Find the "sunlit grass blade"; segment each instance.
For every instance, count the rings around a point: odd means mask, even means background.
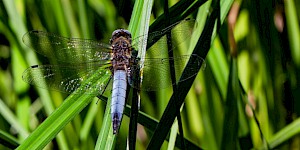
[[[128,30],[131,31],[138,31],[134,33],[133,32],[133,37],[137,37],[141,35],[147,35],[149,28],[150,18],[152,10],[153,0],[148,0],[144,1],[136,1],[135,4],[132,14],[132,15]],[[137,124],[138,116],[138,108],[139,108],[138,104],[140,100],[140,96],[139,95],[138,90],[134,89],[133,91],[132,106],[133,104],[131,111],[130,125],[129,130],[130,128],[129,135],[129,146],[128,144],[129,149],[135,149],[136,145]],[[138,47],[138,56],[142,58],[142,59],[145,57],[147,45],[143,44]],[[140,74],[139,72],[136,76],[137,76],[141,75]],[[148,39],[147,38],[146,36],[144,40]],[[147,41],[143,41],[144,44]],[[143,70],[143,66],[139,66],[142,68]],[[141,85],[138,83],[134,83],[139,85]]]
[[[131,21],[129,25],[128,30],[131,31],[133,38],[138,36],[141,35],[147,35],[148,31],[149,23],[151,12],[152,7],[151,7],[153,2],[151,1],[136,1],[135,4]],[[114,140],[116,135],[112,135],[112,132],[110,132],[111,128],[111,123],[112,123],[110,118],[110,111],[109,112],[109,113],[105,113],[104,119],[104,123],[103,125],[97,141],[96,149],[101,149],[105,147],[113,147],[114,145]],[[140,55],[145,55],[146,47],[146,45],[140,45],[144,47],[139,47],[139,53],[143,53],[144,52],[145,53]],[[135,142],[136,140],[135,135],[134,133],[133,138],[128,138],[132,141],[128,143],[133,143],[132,147],[133,146],[135,146]],[[110,103],[107,103],[106,108],[106,110],[110,110]],[[113,136],[113,139],[108,137]],[[137,14],[143,14],[141,15],[135,15]]]
[[[118,135],[113,135],[112,131],[113,131],[112,127],[111,112],[110,103],[111,105],[111,97],[109,97],[109,99],[106,105],[106,108],[102,125],[101,130],[98,136],[97,142],[95,148],[96,150],[100,150],[109,148],[109,149],[113,148],[115,143],[116,137]]]
[[[34,52],[30,50],[23,44],[22,43],[22,36],[27,32],[26,29],[27,28],[24,22],[23,23],[23,19],[22,14],[23,16],[25,12],[21,12],[16,10],[16,6],[15,1],[11,1],[7,0],[9,1],[4,1],[4,4],[7,8],[9,17],[11,22],[11,26],[13,34],[16,35],[16,39],[10,40],[11,41],[16,41],[14,45],[15,46],[19,45],[19,47],[13,49],[14,53],[18,53],[22,54],[23,58],[24,59],[25,59],[28,64],[37,64],[37,61],[38,63],[36,56],[32,53]],[[45,110],[47,114],[49,114],[54,111],[54,107],[51,98],[50,93],[46,91],[41,89],[37,89],[38,92],[44,105]],[[64,135],[58,135],[57,142],[58,140],[58,145],[65,145],[63,144],[65,140],[63,136]],[[16,66],[23,66],[24,64],[22,58],[21,59],[17,59],[17,61],[13,62]],[[18,87],[22,87],[23,81],[18,81],[15,86]],[[18,77],[16,77],[16,79],[21,79]],[[22,3],[25,2],[26,1],[22,1]],[[12,69],[16,69],[18,68],[14,68]]]
[[[300,120],[299,118],[293,121],[293,122],[286,126],[282,129],[276,133],[275,134],[273,137],[268,140],[269,148],[272,149],[276,149],[282,144],[292,138],[298,135],[299,135],[300,131]],[[261,149],[265,149],[266,148],[265,145],[261,147]]]
[[[207,58],[208,63],[209,63],[215,78],[218,86],[218,88],[221,92],[223,98],[225,99],[226,95],[227,84],[228,80],[228,73],[229,75],[228,68],[229,68],[228,65],[224,51],[222,51],[222,48],[218,47],[220,43],[220,39],[216,39],[215,44],[212,46],[210,54]]]
[[[97,94],[102,94],[96,92],[100,90],[94,87],[93,87],[90,89],[94,91],[95,92],[89,91],[89,92],[95,94],[82,94],[84,95],[76,94],[72,94],[52,113],[34,132],[17,148],[20,149],[41,149],[53,139],[64,127],[68,123],[86,107],[93,99]],[[107,75],[103,76],[99,78],[97,75],[98,75],[99,71],[105,71],[100,69],[96,73],[87,80],[83,82],[97,84],[96,80],[97,81],[105,83],[109,78],[111,76]]]
[[[176,121],[178,120],[174,121],[174,123],[171,129],[169,142],[168,145],[168,150],[173,150],[175,148],[175,144],[178,130],[178,121]]]
[[[35,149],[41,149],[47,144],[62,130],[64,126],[68,123],[93,99],[92,95],[83,95],[82,97],[78,97],[78,99],[71,96],[65,100],[63,104],[50,115],[33,133],[17,148],[19,149],[28,149],[26,148]]]
[[[8,122],[12,125],[13,125],[14,128],[24,137],[28,136],[29,135],[29,131],[28,131],[22,127],[22,125],[18,120],[14,114],[9,109],[4,102],[0,99],[0,113],[7,121]]]
[[[289,1],[284,1],[285,3],[285,7],[287,23],[287,27],[291,49],[291,55],[298,67],[300,66],[300,36],[299,19],[299,15],[297,20],[297,12],[296,10],[297,8],[295,4],[294,0],[287,0]]]

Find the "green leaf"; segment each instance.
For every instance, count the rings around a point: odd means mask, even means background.
[[[240,97],[240,93],[238,77],[237,63],[237,59],[232,58],[230,68],[229,80],[228,82],[227,95],[225,105],[225,111],[224,121],[223,132],[221,147],[223,149],[237,149],[237,139],[238,141],[236,129],[238,128],[238,109],[237,104]]]
[[[89,93],[94,93],[96,94],[82,94],[84,95],[76,94],[72,94],[52,113],[26,140],[16,149],[41,149],[53,139],[65,126],[89,104],[98,93],[96,93],[98,90],[95,86],[94,88],[90,89],[94,91],[89,91]],[[104,83],[109,79],[110,75],[100,77],[99,78],[98,73],[106,70],[103,70],[99,69],[94,75],[83,83],[83,87],[85,83],[92,83],[96,84],[98,82],[102,82]]]
[[[181,106],[190,88],[194,81],[195,77],[191,77],[183,83],[179,83],[178,85],[178,89],[182,89],[176,94],[179,97],[175,98],[174,97],[174,93],[172,96],[159,123],[153,136],[152,137],[150,142],[148,146],[148,149],[156,149],[160,148],[164,140],[167,135],[172,124],[176,116],[176,110],[172,108],[177,105],[177,106]],[[217,19],[222,19],[221,22],[223,22],[225,18],[225,17],[228,12],[223,12],[222,17],[224,18],[219,18],[220,13],[219,11],[220,9],[217,4],[216,6],[212,6],[212,10],[213,10],[210,14],[210,15],[206,21],[205,24],[203,31],[194,49],[193,54],[196,54],[202,58],[205,58],[208,52],[213,39],[214,39],[218,30],[217,26],[215,26]],[[226,9],[230,3],[221,3],[221,8],[225,7]],[[191,59],[191,62],[188,63],[186,68],[190,66],[189,65],[193,64]],[[184,70],[182,76],[185,76],[187,70]],[[179,99],[176,102],[175,99]],[[233,2],[232,0],[231,3]]]
[[[298,67],[300,66],[300,34],[299,21],[299,17],[297,20],[297,15],[296,6],[294,0],[287,0],[289,1],[284,1],[285,3],[285,10],[286,16],[287,22],[286,20],[288,33],[291,49],[291,55]]]
[[[272,149],[276,149],[281,145],[286,142],[290,139],[294,137],[300,133],[300,119],[298,118],[291,123],[286,126],[282,129],[276,133],[268,140],[269,148]],[[265,145],[264,147],[261,147],[261,149],[265,149]]]
[[[18,140],[16,139],[12,136],[7,133],[3,132],[5,131],[0,130],[0,140],[1,144],[2,144],[6,146],[11,149],[15,149],[19,144]]]

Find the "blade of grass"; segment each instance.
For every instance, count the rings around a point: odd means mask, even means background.
[[[20,16],[25,14],[26,13],[17,11],[15,1],[14,1],[7,0],[3,1],[7,11],[8,11],[8,15],[10,19],[10,25],[15,36],[13,36],[17,38],[9,41],[16,41],[16,43],[12,45],[18,45],[20,49],[13,49],[16,51],[20,51],[21,55],[22,53],[25,59],[26,57],[26,61],[31,64],[37,64],[37,59],[34,53],[28,48],[23,44],[21,44],[22,42],[22,37],[25,32],[26,34],[26,27],[24,23],[22,18],[26,18]],[[54,111],[54,107],[53,105],[50,97],[50,93],[44,90],[37,88],[37,90],[40,96],[45,108],[46,113],[49,114]],[[58,135],[58,144],[62,147],[64,147],[64,143],[66,143],[63,134]],[[24,61],[20,60],[16,62],[22,62]],[[22,77],[17,77],[17,79],[21,78]],[[16,83],[20,83],[20,82],[16,82]],[[21,83],[25,83],[23,82],[21,82]],[[15,85],[18,86],[20,85]]]
[[[89,39],[90,37],[90,32],[88,24],[88,21],[86,9],[86,1],[78,0],[77,1],[78,5],[79,9],[78,7],[80,25],[81,33],[83,34],[83,38],[85,38]]]
[[[170,24],[173,24],[179,21],[184,19],[194,11],[200,7],[200,6],[206,2],[206,0],[195,1],[191,0],[182,0],[170,8],[169,12],[170,14],[171,19],[170,20]],[[164,24],[164,14],[163,14],[157,18],[151,25],[149,29],[149,33],[156,31],[162,30],[165,27],[161,25]],[[147,46],[148,48],[153,45],[156,41],[152,40],[151,43],[147,43]]]
[[[22,35],[26,32],[26,28],[24,23],[22,19],[21,18],[21,14],[25,14],[23,12],[17,11],[16,12],[15,4],[16,6],[15,1],[5,1],[4,3],[6,8],[7,8],[10,20],[10,29],[11,27],[13,33],[6,32],[6,34],[14,34],[14,36],[7,36],[10,37],[10,41],[12,45],[12,54],[13,60],[12,62],[14,67],[13,68],[13,75],[15,75],[15,79],[14,85],[16,88],[18,93],[20,92],[23,94],[28,86],[28,85],[24,86],[25,82],[21,81],[21,77],[19,72],[25,70],[23,67],[25,64],[23,59],[24,59],[24,53],[23,49],[26,49],[21,40],[22,39]],[[47,102],[51,101],[50,96],[46,96],[50,93],[44,94],[41,93],[45,93],[45,91],[39,92],[39,94],[43,96],[40,97],[44,100],[44,104]],[[45,105],[46,107],[46,111],[49,115],[52,111],[53,105],[51,104],[49,105]],[[37,60],[35,57],[31,57],[27,55],[25,55],[29,59],[26,59],[30,62],[37,62]],[[63,141],[63,136],[61,135],[59,136],[58,137],[58,143],[59,145],[63,145],[61,141]],[[20,52],[23,57],[20,57],[16,58],[16,55],[19,55]],[[21,138],[25,138],[28,136],[23,136],[25,137],[21,137]],[[22,113],[25,114],[27,113]]]
[[[110,106],[111,102],[111,97],[110,97],[106,105],[106,107],[103,122],[100,133],[99,134],[95,148],[95,150],[100,150],[105,149],[109,147],[109,148],[113,148],[115,143],[116,137],[116,135],[113,135],[112,130],[112,123],[110,114],[111,112]]]
[[[299,68],[300,64],[300,41],[300,35],[299,22],[298,22],[296,9],[295,2],[292,0],[288,0],[290,1],[284,1],[285,3],[285,8],[287,23],[287,27],[291,49],[291,55],[294,61],[297,65]]]
[[[177,105],[181,105],[183,103],[184,99],[190,88],[195,78],[196,77],[192,77],[185,81],[184,83],[178,84],[178,88],[183,90],[181,90],[178,94],[179,98],[179,101],[175,102],[174,100],[174,96],[173,94],[164,113],[153,136],[152,137],[147,149],[159,149],[162,144],[164,140],[168,133],[168,130],[171,126],[173,121],[174,121],[176,115],[176,111],[170,106],[176,105],[173,103],[177,103]],[[216,34],[220,27],[220,26],[215,27],[215,24],[217,20],[220,16],[220,5],[212,6],[212,10],[211,14],[207,20],[204,29],[196,46],[193,53],[203,58],[205,58],[208,52],[213,39],[215,38]],[[227,4],[228,5],[232,5],[232,0],[231,3],[221,3],[222,5],[221,9],[222,8],[228,8]],[[222,15],[222,17],[219,23],[223,22],[228,11],[225,11]],[[193,62],[189,62],[186,67],[188,67]],[[184,70],[183,75],[184,76],[186,71],[187,70]]]
[[[155,119],[143,112],[139,111],[138,119],[138,123],[145,127],[146,128],[152,133],[154,132],[156,127],[158,123],[158,120]],[[184,142],[187,149],[199,149],[199,147],[188,140],[187,139],[183,139],[185,140]],[[181,137],[180,139],[178,133],[176,137],[176,142],[175,144],[177,148],[183,149],[183,147],[181,147]],[[125,108],[124,113],[125,115],[129,116],[130,112],[130,108],[131,109],[129,105],[128,104]],[[169,136],[167,136],[166,140],[169,140]]]
[[[151,15],[153,0],[147,0],[145,1],[136,1],[133,12],[132,13],[132,18],[134,18],[130,20],[129,28],[127,28],[131,31],[138,31],[137,33],[133,33],[133,37],[137,37],[140,35],[147,35],[149,28],[149,23]],[[137,124],[138,116],[138,104],[140,100],[139,94],[137,89],[134,89],[133,92],[132,105],[130,122],[129,133],[129,149],[135,149],[136,141]],[[143,59],[140,61],[145,61],[143,60],[144,58],[146,53],[146,49],[147,45],[143,44],[144,45],[139,45],[142,47],[138,47],[138,56]],[[146,36],[143,42],[144,43],[146,43],[147,38]],[[135,76],[139,76],[141,74],[136,72]],[[140,66],[142,70],[142,68],[144,66]],[[139,14],[138,16],[135,14]],[[140,83],[136,83],[134,84],[138,84]]]
[[[138,123],[139,123],[146,128],[151,132],[153,133],[158,123],[158,121],[150,116],[141,111],[139,111],[138,118]],[[183,140],[185,140],[186,148],[189,149],[199,149],[199,147],[188,140],[186,139]],[[127,104],[124,110],[124,114],[127,116],[130,116],[131,107],[128,105]],[[182,139],[178,138],[178,134],[177,136],[176,143],[175,142],[176,147],[180,148],[182,149],[181,145],[181,141]],[[99,97],[97,97],[106,103],[108,98],[102,96]],[[170,138],[168,137],[165,139],[167,140]],[[101,139],[100,141],[102,141]]]
[[[219,88],[223,98],[225,99],[226,94],[227,82],[228,82],[226,78],[229,73],[228,72],[228,64],[226,58],[226,56],[224,52],[221,48],[216,47],[216,45],[214,44],[211,49],[212,49],[209,56],[207,58],[208,62],[213,65],[210,65],[216,80],[217,84]]]
[[[84,119],[80,132],[80,140],[82,141],[86,141],[89,134],[90,134],[90,130],[92,126],[98,110],[99,106],[100,105],[95,105],[91,104],[89,108],[85,118]],[[99,100],[95,98],[94,98],[94,100]]]
[[[144,40],[147,40],[147,35],[149,28],[149,24],[151,13],[153,1],[151,0],[147,0],[149,1],[136,1],[132,15],[131,20],[128,27],[128,30],[131,31],[134,40],[137,36],[145,35]],[[146,57],[145,56],[146,50],[146,44],[140,44],[141,47],[138,47],[139,54],[137,55],[142,58]],[[142,42],[145,43],[147,42]],[[143,61],[142,59],[141,61]]]
[[[182,107],[177,105],[175,106],[177,118],[177,121],[173,122],[178,124],[173,124],[173,125],[171,128],[172,133],[170,136],[170,141],[168,145],[168,149],[174,149],[176,137],[177,137],[177,131],[179,131],[179,135],[182,140],[181,141],[181,148],[182,146],[184,150],[185,149],[184,136],[182,125],[182,121],[180,112],[181,112],[180,108]],[[167,47],[169,52],[168,55],[169,58],[173,58],[174,57],[174,53],[172,50],[172,36],[171,31],[169,31],[166,33],[167,41]],[[169,5],[168,1],[165,1],[164,6],[165,21],[164,23],[165,27],[168,27],[170,24],[169,9]],[[176,83],[175,67],[171,67],[172,66],[174,65],[174,60],[169,60],[170,66],[170,70],[171,79],[172,83]],[[179,89],[177,89],[177,84],[173,84],[173,92],[175,96],[177,99],[176,93],[177,93]],[[176,102],[177,100],[175,98]]]
[[[300,133],[300,118],[299,118],[297,119],[279,131],[273,136],[269,139],[268,144],[269,142],[270,149],[276,149],[285,142],[289,142],[287,141]],[[259,149],[265,149],[265,146],[263,146]]]
[[[56,28],[58,29],[60,34],[66,36],[66,35],[70,35],[70,30],[69,32],[67,20],[65,17],[66,16],[61,14],[64,14],[63,6],[61,5],[61,1],[44,1],[43,4],[45,5],[43,11],[47,11],[45,12],[44,13],[46,18],[52,18],[52,16],[55,20],[46,19],[45,21],[46,21],[51,31],[55,29],[52,28]],[[55,24],[52,23],[55,22]],[[49,13],[50,12],[52,13]],[[52,22],[49,22],[50,21]]]
[[[151,132],[153,133],[158,123],[158,121],[150,116],[141,111],[139,111],[138,118],[138,123],[145,127],[146,128]],[[185,140],[186,148],[189,149],[200,149],[199,147],[188,140],[187,139],[183,139]],[[129,118],[131,110],[131,106],[130,105],[126,105],[124,111],[124,115],[128,116]],[[182,140],[177,134],[176,138],[176,142],[175,144],[178,148],[182,149],[181,144],[181,140]],[[97,97],[103,101],[103,102],[107,103],[107,99],[109,98],[103,96],[99,96]],[[168,140],[169,140],[169,136],[165,139]],[[109,130],[107,127],[106,130]],[[102,140],[101,140],[99,141],[104,141]],[[109,123],[108,125],[110,125]],[[110,130],[112,130],[111,128]]]
[[[53,139],[63,128],[66,125],[78,114],[79,114],[81,110],[87,106],[98,93],[96,93],[98,89],[94,87],[88,92],[92,93],[92,92],[96,94],[84,94],[83,95],[77,94],[71,94],[60,106],[27,138],[17,149],[41,149]],[[101,82],[105,83],[109,78],[111,76],[107,75],[103,76],[99,78],[99,73],[106,70],[104,70],[98,69],[100,70],[96,71],[94,75],[83,83],[83,87],[85,82],[86,83],[92,83],[96,84],[97,82]]]
[[[152,5],[153,1],[136,1],[134,7],[133,13],[132,14],[132,18],[129,25],[128,30],[131,31],[133,39],[138,36],[141,35],[146,35],[148,32],[149,23],[151,12]],[[96,148],[100,149],[104,147],[113,147],[113,146],[115,142],[114,140],[116,136],[114,136],[108,140],[108,137],[112,136],[111,132],[108,133],[107,130],[111,130],[113,129],[109,129],[111,124],[110,113],[106,113],[104,117],[105,122],[100,133],[98,134],[100,135],[97,141],[97,143]],[[131,134],[129,139],[130,147],[133,148],[135,147],[136,136],[136,132],[133,133],[135,134]],[[141,55],[145,55],[146,45],[140,45],[145,47],[139,47],[139,52]],[[108,103],[106,106],[106,110],[110,110],[110,106]],[[109,125],[106,121],[110,121]],[[135,15],[137,14],[144,14],[142,15]],[[135,127],[130,127],[131,129]],[[144,50],[144,54],[142,54],[143,52]]]
[[[190,105],[187,111],[191,114],[193,114],[193,118],[199,118],[199,122],[198,119],[191,119],[191,124],[192,130],[197,132],[193,134],[200,136],[201,146],[207,149],[219,149],[217,144],[219,140],[216,132],[219,132],[214,129],[214,119],[217,118],[210,113],[216,110],[223,110],[219,108],[215,108],[215,101],[212,101],[213,97],[214,97],[212,84],[208,78],[212,76],[208,73],[212,66],[210,64],[207,70],[209,70],[198,74],[198,82],[202,81],[202,83],[197,83],[203,85],[204,90],[201,95],[197,98],[189,98],[193,96],[185,98],[189,101],[185,103]],[[201,6],[197,14],[197,20],[198,24],[196,26],[194,34],[193,32],[192,40],[190,46],[189,52],[193,50],[194,45],[196,45],[201,34],[203,30],[208,13],[207,10],[209,10],[211,6],[211,1],[209,1],[202,6]],[[218,118],[220,113],[216,112]],[[202,68],[206,68],[205,63]],[[210,49],[210,54],[211,52],[212,47]],[[201,126],[198,124],[202,124]],[[193,95],[196,96],[197,94]],[[189,93],[190,94],[191,90]],[[219,123],[221,122],[216,122]]]
[[[79,37],[80,35],[80,33],[77,23],[78,22],[74,20],[76,20],[75,17],[74,11],[73,11],[71,6],[72,6],[70,1],[68,0],[65,0],[61,1],[61,6],[63,6],[63,14],[65,15],[65,19],[66,19],[68,25],[68,29],[70,32],[72,36]],[[52,10],[57,10],[55,9],[54,9]]]
[[[223,149],[237,149],[237,134],[236,130],[238,127],[238,114],[237,103],[240,94],[238,77],[237,72],[238,74],[237,67],[237,61],[236,59],[232,59],[231,61],[229,78],[227,92],[227,96],[226,101],[224,121],[223,132],[221,147]]]
[[[178,124],[177,120],[175,120],[173,125],[172,126],[170,135],[170,139],[168,145],[168,150],[172,150],[175,149],[176,138],[177,136],[178,128]]]
[[[22,137],[26,137],[30,134],[29,133],[26,129],[24,129],[22,125],[18,120],[14,114],[10,110],[2,100],[0,98],[0,113],[7,121],[8,122],[12,125],[14,129],[18,131],[21,135]]]
[[[15,149],[19,144],[18,140],[14,137],[8,134],[1,130],[0,131],[0,142],[1,144],[6,146],[7,147],[11,149]]]

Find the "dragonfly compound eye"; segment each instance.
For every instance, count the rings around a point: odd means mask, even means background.
[[[131,38],[131,33],[127,30],[123,30],[126,35],[130,38]]]
[[[114,41],[118,38],[120,37],[124,37],[125,38],[131,43],[131,34],[128,30],[122,29],[119,29],[115,30],[112,34],[112,38],[110,40],[110,44],[114,43],[112,42]]]

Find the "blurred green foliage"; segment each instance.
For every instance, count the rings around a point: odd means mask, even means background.
[[[214,31],[204,38],[210,38],[206,41],[212,40],[207,56],[203,49],[198,50],[205,61],[206,67],[202,67],[186,97],[181,112],[183,123],[184,137],[199,147],[205,149],[300,149],[299,135],[300,131],[300,83],[300,10],[299,12],[300,2],[296,0],[260,1],[238,1],[223,0],[219,1],[208,1],[199,7],[186,12],[188,17],[196,19],[197,23],[189,45],[193,47],[201,39],[200,35],[206,31],[202,31],[212,14],[219,11],[218,21],[211,25]],[[49,138],[50,143],[45,143],[47,149],[94,149],[101,130],[105,130],[105,109],[106,103],[89,97],[80,96],[72,102],[64,99],[72,99],[61,93],[33,87],[22,81],[22,73],[28,66],[44,63],[36,54],[22,43],[22,37],[26,32],[34,29],[52,32],[62,36],[91,39],[95,39],[108,44],[112,32],[119,28],[127,28],[130,21],[130,29],[136,29],[131,21],[139,14],[131,14],[134,7],[138,7],[138,2],[128,1],[118,1],[82,0],[73,1],[67,0],[54,0],[50,1],[24,0],[13,1],[9,0],[0,0],[0,123],[0,142],[0,149],[9,149],[3,145],[8,145],[12,148],[21,143],[58,107],[64,102],[75,109],[80,106],[84,110],[78,115],[74,112],[74,118],[57,134],[52,135],[55,139]],[[158,92],[142,93],[141,100],[141,111],[150,116],[159,120],[165,110],[173,91],[169,89],[164,89]],[[154,131],[138,125],[136,149],[145,149],[149,142]],[[112,143],[116,149],[125,149],[128,130],[129,118],[124,116],[119,135]],[[155,22],[163,13],[163,1],[154,1],[150,23]],[[161,149],[172,148],[172,144],[168,145],[166,140]],[[170,7],[180,3],[176,1],[169,0]],[[176,134],[170,135],[170,141],[176,139]],[[79,100],[86,101],[86,105],[80,104]],[[155,30],[162,26],[152,25],[156,28],[148,30]],[[177,133],[177,127],[174,126],[173,132]],[[214,8],[220,3],[220,10]],[[174,16],[175,20],[182,16]],[[186,10],[180,10],[177,8],[179,13]],[[110,137],[111,131],[106,136]]]

